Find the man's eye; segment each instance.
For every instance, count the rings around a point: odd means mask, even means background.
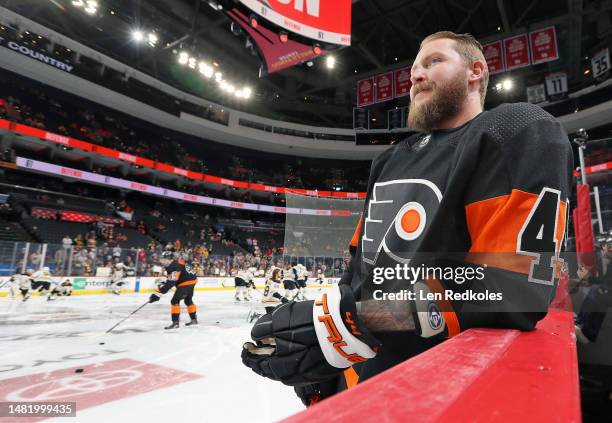
[[[433,58],[430,60],[430,64],[434,64],[442,61],[441,60],[440,58]]]

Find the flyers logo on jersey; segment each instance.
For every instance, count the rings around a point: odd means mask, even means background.
[[[368,206],[366,219],[364,221],[364,230],[362,240],[362,250],[363,260],[368,263],[374,265],[381,250],[397,262],[409,263],[411,253],[415,251],[417,246],[416,242],[427,229],[442,200],[442,194],[440,190],[433,182],[422,179],[405,179],[376,183],[373,188],[372,196]]]

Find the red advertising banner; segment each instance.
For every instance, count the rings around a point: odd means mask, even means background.
[[[369,78],[357,82],[357,104],[359,107],[373,104],[375,100],[374,95],[375,95],[374,84],[374,78]]]
[[[17,123],[0,118],[0,129],[6,129],[24,135],[86,151],[91,151],[100,155],[133,163],[144,167],[169,173],[181,175],[194,180],[203,181],[211,183],[232,186],[239,188],[283,194],[286,188],[226,179],[216,176],[190,171],[152,160],[96,145],[83,141]],[[357,193],[331,191],[312,191],[314,195],[319,197],[364,198],[366,194],[361,192]],[[67,176],[80,177],[80,171],[65,170]],[[369,79],[372,92],[369,97],[373,99],[373,78]],[[68,172],[74,172],[79,173],[74,175]]]
[[[517,36],[511,37],[503,40],[505,58],[506,70],[511,70],[531,65],[530,64],[530,59],[528,41],[528,34],[522,34]]]
[[[531,52],[532,64],[537,64],[557,60],[559,57],[557,43],[555,26],[551,26],[540,30],[534,31],[529,33],[529,37]]]
[[[483,46],[483,51],[490,75],[499,73],[505,71],[504,64],[503,46],[501,40],[494,42]]]
[[[351,26],[352,0],[239,0],[244,5],[269,21],[288,30],[313,39],[328,43],[347,45],[351,45]]]
[[[246,31],[254,42],[264,59],[266,66],[267,73],[270,74],[316,58],[327,53],[324,49],[317,55],[314,51],[312,45],[304,44],[290,39],[285,42],[281,42],[278,33],[272,31],[261,25],[256,28],[252,27],[247,16],[237,9],[232,9],[226,13]]]
[[[393,72],[389,72],[382,74],[375,77],[376,93],[376,102],[384,102],[390,100],[394,98],[393,82],[394,78],[393,76]]]
[[[411,80],[411,70],[412,66],[408,66],[394,71],[394,83],[395,87],[394,94],[396,98],[410,95],[410,89],[412,85]]]

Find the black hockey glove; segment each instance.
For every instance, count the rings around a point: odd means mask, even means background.
[[[159,293],[154,293],[150,295],[149,299],[149,303],[153,303],[159,301],[162,295]]]
[[[375,356],[380,343],[361,326],[357,317],[355,300],[350,287],[346,285],[335,285],[330,292],[323,293],[320,299],[314,301],[292,302],[278,306],[272,312],[261,317],[252,329],[251,336],[255,343],[248,342],[243,345],[242,360],[244,364],[258,374],[291,386],[298,386],[325,381],[336,376],[355,363],[362,362]]]

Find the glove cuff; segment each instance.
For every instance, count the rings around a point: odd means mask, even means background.
[[[346,286],[333,285],[331,290],[323,293],[314,301],[313,310],[313,321],[318,341],[326,361],[332,366],[341,369],[347,368],[356,363],[362,362],[375,356],[379,345],[359,324],[355,309],[355,301],[350,291],[350,287]]]

